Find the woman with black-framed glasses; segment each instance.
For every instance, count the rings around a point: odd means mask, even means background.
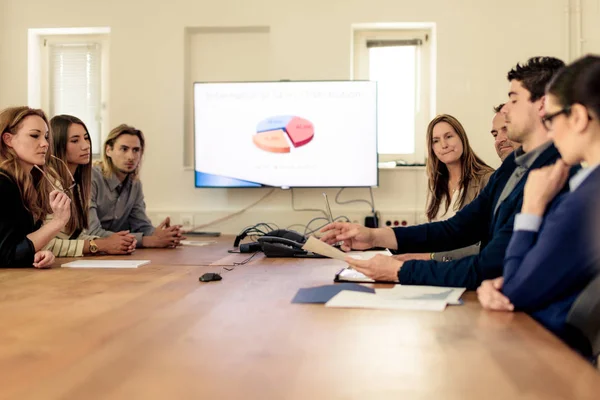
[[[582,335],[566,323],[568,313],[576,298],[597,273],[600,256],[598,241],[598,197],[600,190],[600,56],[587,56],[566,67],[557,74],[547,87],[545,99],[545,115],[542,120],[561,156],[555,165],[530,172],[525,186],[523,205],[520,213],[515,218],[513,235],[506,252],[503,277],[494,280],[484,281],[478,291],[480,301],[485,308],[496,310],[519,310],[527,312],[547,328],[584,355],[591,358],[591,345]],[[583,163],[587,166],[569,180],[570,192],[558,195],[569,175],[569,167]]]
[[[133,252],[136,245],[136,239],[126,231],[116,233],[105,238],[84,234],[84,230],[88,228],[88,214],[91,191],[92,155],[92,146],[90,136],[86,126],[79,118],[68,115],[59,115],[52,118],[50,122],[53,138],[53,154],[49,161],[53,173],[58,179],[52,183],[57,189],[63,191],[71,197],[71,217],[65,228],[45,247],[58,257],[76,257],[100,253],[117,254],[125,255]],[[51,223],[53,215],[48,215],[46,222]]]
[[[0,111],[0,267],[26,267],[47,268],[51,266],[55,258],[52,252],[42,249],[63,228],[70,218],[70,198],[61,191],[55,190],[44,177],[50,148],[51,138],[46,115],[42,110],[25,107],[13,107]],[[56,216],[51,223],[41,226],[46,216],[50,211]]]

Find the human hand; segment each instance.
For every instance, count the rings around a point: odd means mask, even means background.
[[[50,194],[50,206],[53,212],[53,221],[56,221],[57,224],[61,224],[61,228],[65,226],[68,222],[70,218],[71,212],[71,201],[69,197],[63,192],[57,190],[53,190]]]
[[[109,254],[122,255],[131,254],[135,249],[137,241],[134,235],[132,235],[127,231],[120,231],[108,237],[104,238],[95,239],[95,241],[98,246],[98,250]]]
[[[547,206],[563,187],[569,175],[570,166],[565,163],[561,158],[555,164],[531,171],[528,176],[524,189],[524,197],[522,209],[522,213],[532,214],[539,216],[543,216]]]
[[[501,293],[504,280],[503,276],[495,279],[483,281],[477,290],[478,299],[484,309],[499,311],[513,311],[515,306],[511,304],[509,299]]]
[[[176,225],[168,227],[161,223],[157,228],[152,236],[144,237],[145,245],[147,247],[157,247],[162,248],[169,247],[173,248],[178,246],[180,243],[180,241],[186,238],[182,236],[181,225]]]
[[[42,250],[35,253],[34,258],[33,267],[41,269],[48,268],[53,264],[55,260],[55,256],[51,251],[47,250]]]
[[[322,241],[332,245],[338,242],[343,241],[341,248],[344,251],[349,251],[353,249],[358,250],[365,250],[374,247],[375,236],[373,230],[358,224],[334,222],[336,223],[330,223],[319,231],[325,233],[320,239]]]
[[[367,276],[368,277],[377,281],[381,281],[394,282],[398,281],[398,273],[404,263],[397,260],[392,257],[379,254],[367,260],[361,260],[348,256],[345,260],[351,267]]]
[[[162,229],[170,227],[170,217],[166,217],[157,227],[156,229]]]

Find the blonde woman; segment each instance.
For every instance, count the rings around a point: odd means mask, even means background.
[[[427,161],[428,189],[427,218],[430,222],[448,219],[474,199],[485,186],[494,170],[479,158],[471,148],[465,130],[460,122],[452,116],[447,114],[442,114],[434,118],[430,123],[427,129],[427,139],[428,157]]]
[[[489,180],[494,170],[479,158],[471,148],[464,127],[454,116],[443,114],[435,117],[427,127],[427,139],[428,156],[427,163],[428,185],[427,206],[426,215],[429,222],[443,221],[452,217],[460,210],[476,198]],[[411,253],[395,256],[396,259],[403,261],[416,259],[421,260],[453,261],[479,252],[479,243],[468,247],[445,252],[429,253]]]
[[[45,166],[50,155],[49,151],[51,139],[48,126],[48,121],[43,111],[26,107],[16,107],[3,110],[0,114],[0,232],[0,267],[26,267],[49,268],[54,261],[54,255],[49,251],[43,249],[66,225],[70,217],[70,199],[65,193],[56,189],[52,190],[52,180],[46,176]],[[41,226],[48,213],[54,213],[53,222]]]

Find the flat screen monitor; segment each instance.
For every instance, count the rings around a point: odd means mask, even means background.
[[[200,188],[215,187],[227,188],[240,187],[361,187],[378,186],[377,153],[377,82],[363,81],[283,81],[276,82],[194,83],[195,186]]]

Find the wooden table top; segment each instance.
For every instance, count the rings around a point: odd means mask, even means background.
[[[525,314],[482,311],[473,293],[467,293],[465,305],[449,307],[443,312],[393,311],[328,309],[321,305],[290,304],[298,289],[332,283],[334,273],[341,267],[339,261],[320,259],[269,259],[258,257],[227,272],[220,267],[190,265],[194,258],[205,263],[228,264],[233,258],[244,259],[246,255],[226,256],[230,242],[222,238],[211,246],[164,250],[138,250],[133,259],[151,258],[153,263],[136,269],[102,270],[56,268],[49,270],[22,269],[0,270],[0,399],[347,399],[362,398],[385,399],[600,399],[600,373]],[[198,276],[207,271],[222,272],[223,281],[201,283]]]

